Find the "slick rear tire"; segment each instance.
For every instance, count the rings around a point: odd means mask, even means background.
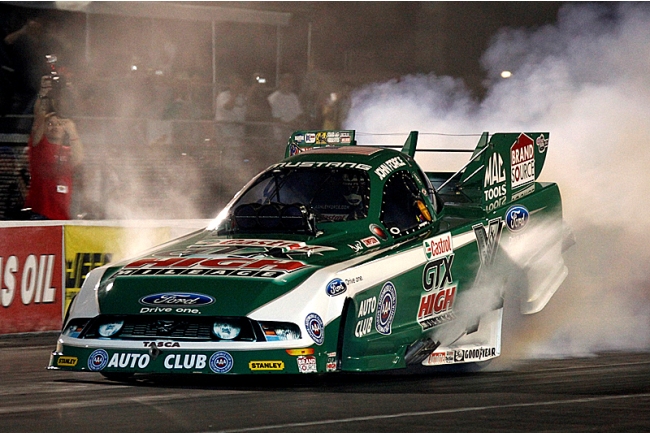
[[[132,373],[109,373],[101,372],[100,374],[109,380],[119,382],[126,382],[130,381],[133,377],[135,375]]]

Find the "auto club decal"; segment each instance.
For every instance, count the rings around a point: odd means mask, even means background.
[[[108,353],[103,349],[97,349],[91,353],[88,359],[87,365],[89,370],[94,372],[103,370],[107,365],[109,360]]]
[[[305,326],[307,331],[309,335],[314,341],[318,345],[322,345],[324,341],[324,324],[321,318],[318,314],[314,313],[310,313],[305,320]]]
[[[395,315],[397,299],[396,289],[392,282],[386,282],[382,288],[379,297],[379,303],[375,319],[375,328],[380,334],[387,335],[391,334],[391,328]]]
[[[229,372],[232,368],[234,364],[234,361],[232,357],[228,352],[222,351],[215,352],[210,358],[209,363],[210,369],[215,373],[221,374]]]

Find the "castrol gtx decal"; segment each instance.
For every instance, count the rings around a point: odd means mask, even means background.
[[[267,278],[276,278],[282,275],[309,267],[305,263],[293,260],[269,259],[259,259],[240,257],[242,258],[147,258],[131,262],[118,272],[115,276],[152,276],[156,275],[169,276],[179,275],[202,276],[221,276]]]
[[[452,267],[455,255],[451,255],[440,257],[426,264],[423,271],[422,282],[425,293],[421,295],[417,316],[417,321],[424,331],[431,328],[450,321],[455,318],[453,307],[457,290],[457,286],[454,282],[452,274]]]

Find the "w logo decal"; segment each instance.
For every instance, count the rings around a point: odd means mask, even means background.
[[[476,236],[480,259],[482,267],[491,265],[494,262],[499,244],[503,226],[501,217],[489,220],[487,227],[487,231],[483,224],[477,224],[472,227]]]

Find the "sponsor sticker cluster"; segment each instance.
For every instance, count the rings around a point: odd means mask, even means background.
[[[166,354],[162,361],[162,367],[167,370],[177,370],[198,371],[209,367],[212,372],[220,374],[227,373],[231,370],[234,364],[234,360],[228,352],[222,351],[214,352],[208,359],[208,355],[200,353],[174,353]],[[109,356],[108,352],[103,349],[96,349],[89,356],[87,362],[87,366],[90,371],[97,372],[102,371],[107,368],[126,369],[138,371],[145,371],[152,361],[154,357],[148,353],[126,352],[116,352]],[[71,357],[60,357],[56,364],[60,366],[75,366],[77,362],[77,358]]]
[[[422,284],[424,292],[421,296],[417,316],[417,321],[424,331],[455,319],[453,308],[457,291],[457,287],[452,274],[452,268],[455,255],[454,253],[451,233],[450,232],[428,239],[423,242],[424,251],[427,262],[424,267],[422,278]]]

